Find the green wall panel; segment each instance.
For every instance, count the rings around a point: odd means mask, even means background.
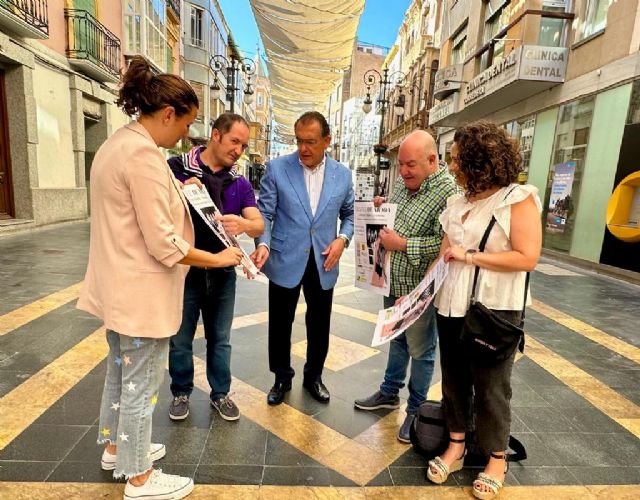
[[[528,183],[536,186],[539,190],[539,198],[544,203],[547,186],[547,181],[556,125],[558,110],[556,107],[537,114],[536,121],[533,145],[531,155],[529,169]]]
[[[576,257],[595,262],[599,262],[605,227],[606,208],[612,191],[627,114],[632,84],[628,84],[597,95],[592,126],[590,133],[579,203],[577,210],[575,228],[573,235],[570,254]]]
[[[96,0],[73,0],[73,8],[78,9],[84,10],[90,13],[92,16],[97,17],[96,4]]]

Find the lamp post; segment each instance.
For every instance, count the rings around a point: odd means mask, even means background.
[[[223,91],[218,82],[218,75],[226,70],[226,85],[224,89],[226,92],[226,100],[230,102],[230,111],[234,113],[235,97],[235,93],[241,89],[239,79],[239,74],[241,70],[247,77],[246,85],[244,89],[244,102],[248,105],[252,104],[254,97],[254,90],[252,86],[251,76],[255,73],[256,69],[255,64],[251,59],[247,58],[240,60],[232,56],[230,60],[221,55],[215,55],[210,58],[209,66],[214,73],[214,82],[210,87],[212,99],[219,99]]]
[[[387,150],[387,146],[383,144],[384,130],[384,123],[386,108],[389,104],[389,88],[391,84],[403,86],[406,75],[399,70],[389,75],[389,69],[385,67],[381,73],[375,69],[371,69],[365,72],[363,80],[367,87],[367,92],[362,108],[364,113],[368,114],[372,108],[371,87],[379,85],[379,94],[376,101],[380,106],[380,110],[381,118],[380,123],[378,144],[374,145],[374,151],[377,157],[374,186],[374,196],[378,196],[380,189],[380,176],[381,170],[389,168],[388,161],[383,167],[382,156]],[[403,107],[404,103],[397,100],[394,104],[394,113],[401,115],[404,111]]]

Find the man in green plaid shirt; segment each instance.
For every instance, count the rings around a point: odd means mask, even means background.
[[[384,308],[392,306],[398,298],[409,293],[419,284],[431,264],[438,256],[443,234],[438,218],[446,206],[446,199],[457,192],[455,181],[446,168],[440,165],[435,142],[432,136],[424,131],[415,131],[406,137],[400,146],[398,158],[398,165],[400,176],[389,202],[398,204],[394,229],[383,228],[380,232],[380,240],[385,249],[391,252],[391,284],[390,295],[384,298]],[[424,402],[432,377],[436,352],[437,334],[434,308],[432,303],[424,314],[406,331],[391,341],[384,380],[378,391],[369,397],[355,401],[355,407],[364,410],[374,410],[382,408],[397,409],[400,405],[399,390],[403,387],[410,359],[411,367],[408,389],[407,415],[399,431],[398,438],[401,442],[410,443],[409,431],[420,404]],[[378,197],[373,202],[378,206],[386,200]]]

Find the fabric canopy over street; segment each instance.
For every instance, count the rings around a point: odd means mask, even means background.
[[[336,83],[342,76],[342,70],[349,67],[360,16],[364,8],[365,0],[250,0],[265,49],[271,87],[276,139],[285,142],[292,137],[294,123],[298,116],[307,111],[321,110],[326,100],[333,90]]]

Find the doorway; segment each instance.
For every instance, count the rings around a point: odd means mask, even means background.
[[[0,70],[0,219],[4,219],[13,218],[15,214],[14,212],[12,182],[11,176],[10,161],[9,139],[7,105],[6,99],[4,71]]]

